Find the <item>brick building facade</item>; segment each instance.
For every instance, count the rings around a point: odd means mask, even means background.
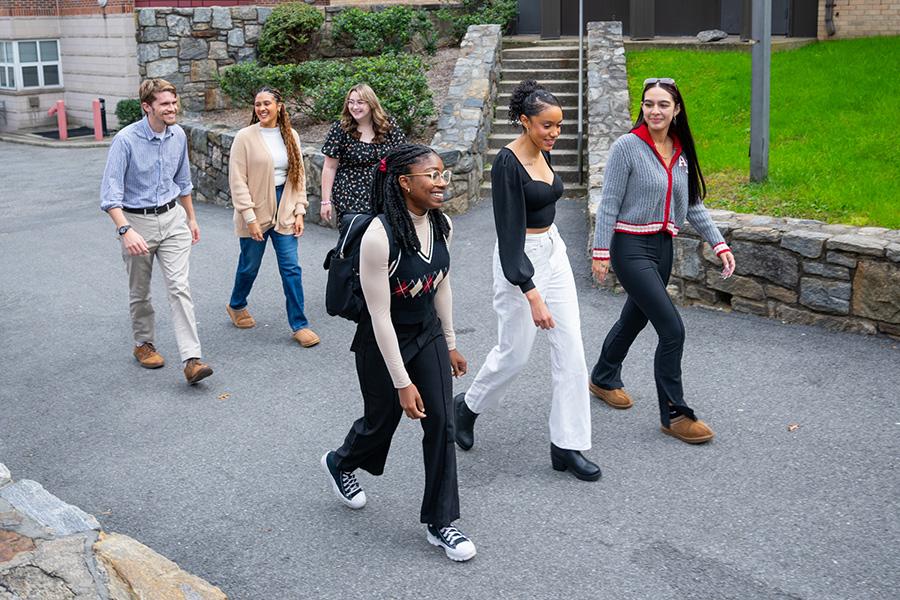
[[[889,36],[900,35],[900,0],[834,0],[830,2],[819,0],[818,36],[819,40],[880,36]],[[833,6],[831,10],[832,14],[833,35],[829,33],[829,29],[826,19],[829,4]]]

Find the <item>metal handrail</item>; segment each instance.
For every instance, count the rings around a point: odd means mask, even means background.
[[[584,83],[583,54],[584,45],[583,40],[584,27],[583,4],[583,0],[579,0],[579,43],[578,66],[578,109],[577,132],[577,164],[579,185],[584,185],[583,153],[583,87]]]

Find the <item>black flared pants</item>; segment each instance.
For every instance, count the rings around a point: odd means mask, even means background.
[[[668,234],[662,232],[650,235],[614,233],[610,249],[612,268],[628,295],[620,316],[605,338],[600,356],[590,375],[594,384],[605,389],[616,389],[624,387],[621,377],[622,364],[633,342],[649,320],[658,334],[659,342],[655,353],[654,372],[662,425],[669,427],[670,410],[694,418],[693,412],[685,405],[681,375],[681,364],[685,335],[683,322],[666,289],[671,272],[673,259],[673,240]]]

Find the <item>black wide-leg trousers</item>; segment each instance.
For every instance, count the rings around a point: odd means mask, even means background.
[[[410,377],[422,397],[426,417],[420,420],[424,435],[422,443],[425,472],[425,485],[420,514],[421,522],[441,526],[449,525],[459,518],[459,504],[454,432],[451,369],[447,345],[442,335],[423,346],[405,365]],[[375,476],[383,473],[393,435],[404,413],[399,402],[399,397],[377,345],[373,340],[356,349],[356,366],[364,402],[364,415],[353,424],[342,445],[337,452],[337,469],[348,472],[361,468]]]
[[[666,290],[673,264],[673,240],[668,234],[662,232],[650,235],[615,233],[610,244],[611,263],[617,277],[628,294],[619,318],[606,337],[598,360],[591,373],[591,381],[603,389],[616,389],[624,387],[621,377],[622,364],[634,340],[650,320],[659,338],[654,361],[654,372],[662,425],[669,427],[670,410],[694,418],[693,412],[685,405],[681,375],[681,364],[685,335],[684,323]]]

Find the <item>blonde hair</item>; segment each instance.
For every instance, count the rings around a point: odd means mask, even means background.
[[[374,134],[373,143],[383,143],[386,135],[390,132],[393,126],[373,89],[367,83],[360,83],[350,88],[345,98],[340,121],[342,129],[357,140],[361,137],[356,122],[349,110],[348,104],[351,94],[357,93],[359,97],[369,105],[371,111]]]
[[[287,176],[295,189],[304,184],[304,170],[299,146],[293,134],[291,122],[285,107],[280,90],[267,86],[262,86],[254,95],[254,100],[260,93],[267,93],[273,96],[278,104],[277,121],[288,156],[288,171]],[[250,125],[260,122],[254,107]]]
[[[156,99],[157,94],[165,92],[170,92],[177,97],[177,92],[175,86],[168,81],[160,78],[154,78],[142,81],[139,87],[139,97],[141,104],[145,103],[152,104]]]

